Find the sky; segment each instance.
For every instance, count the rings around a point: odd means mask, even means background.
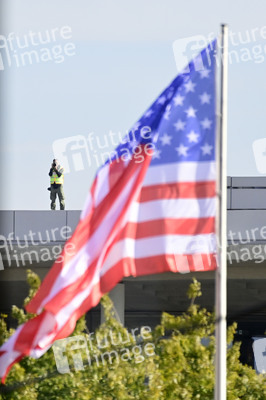
[[[220,23],[228,23],[230,31],[229,46],[230,51],[228,89],[228,131],[227,176],[266,176],[266,88],[266,3],[259,0],[223,1],[133,0],[26,0],[1,0],[0,60],[1,112],[0,120],[1,136],[0,140],[1,188],[0,210],[45,210],[50,208],[48,172],[53,158],[57,157],[66,170],[64,187],[66,199],[66,210],[81,210],[98,167],[108,151],[114,148],[118,139],[126,133],[155,99],[179,72],[191,52],[191,43],[200,43],[220,33]]]

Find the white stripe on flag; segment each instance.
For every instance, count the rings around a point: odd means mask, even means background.
[[[216,181],[216,175],[215,162],[181,162],[179,163],[173,163],[169,164],[154,166],[150,166],[145,176],[143,186],[156,185],[156,184],[189,182],[210,181]]]
[[[24,325],[24,324],[20,326],[19,326],[12,336],[10,337],[8,341],[3,344],[1,348],[1,351],[6,351],[6,353],[2,354],[0,357],[0,375],[1,377],[5,375],[7,366],[11,365],[17,358],[20,354],[20,352],[14,350],[14,346],[19,335]]]
[[[109,172],[110,166],[111,165],[107,164],[101,168],[98,172],[97,175],[97,179],[95,191],[95,207],[97,207],[100,203],[107,195],[109,192]]]
[[[204,198],[202,199],[167,199],[157,200],[141,203],[134,202],[130,208],[129,219],[130,222],[142,222],[151,221],[156,219],[171,218],[175,219],[182,218],[195,218],[214,217],[216,213],[216,198]]]
[[[80,215],[80,219],[82,220],[83,219],[89,214],[92,209],[93,201],[91,192],[89,192],[87,196],[86,200],[84,204],[84,206]]]

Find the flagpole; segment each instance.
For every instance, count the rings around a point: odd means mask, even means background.
[[[216,277],[215,281],[216,289],[216,297],[215,301],[216,305],[216,346],[215,369],[215,400],[226,400],[226,373],[227,369],[226,362],[227,347],[226,332],[227,296],[227,214],[227,176],[226,167],[227,135],[227,91],[228,69],[228,26],[222,23],[221,28],[221,77],[220,100],[220,116],[218,136],[218,170],[219,211],[218,224],[218,267],[216,271]]]

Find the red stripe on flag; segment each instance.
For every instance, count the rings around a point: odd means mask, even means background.
[[[73,313],[69,316],[69,319],[65,325],[58,332],[56,336],[53,341],[56,340],[67,337],[68,336],[72,333],[75,328],[76,324],[76,321],[85,313],[90,309],[98,304],[102,296],[102,295],[107,292],[102,292],[101,287],[101,283],[99,282],[92,287],[92,290],[90,294],[82,303],[79,307],[75,309]]]
[[[14,361],[13,359],[13,362],[9,364],[1,380],[1,383],[4,384],[7,376],[10,370],[13,366],[14,364],[19,362],[24,356],[24,354],[19,355]]]
[[[177,234],[178,235],[192,235],[214,233],[215,231],[215,217],[209,217],[207,218],[194,218],[174,219],[170,219],[150,220],[146,222],[140,222],[136,223],[132,222],[128,222],[127,224],[119,234],[116,239],[116,241],[125,238],[132,238],[137,239],[154,236],[169,235]]]
[[[205,271],[211,271],[217,268],[216,254],[211,253],[209,254],[203,254],[185,255],[175,254],[177,255],[169,254],[156,256],[152,257],[135,259],[131,258],[125,258],[121,260],[104,274],[101,277],[101,289],[103,293],[109,292],[123,277],[132,276],[139,276],[157,274],[168,272],[173,272],[186,273],[192,271],[197,271],[201,270],[197,267],[196,261],[202,258],[203,269]],[[201,269],[202,265],[199,265]]]
[[[28,355],[33,347],[34,347],[33,344],[43,321],[46,318],[47,312],[42,312],[41,314],[27,321],[22,328],[20,332],[14,345],[14,350],[15,350],[24,354],[24,355]]]
[[[49,311],[54,314],[55,314],[73,299],[77,294],[86,289],[92,280],[94,276],[97,267],[97,263],[98,259],[88,266],[88,267],[84,274],[78,278],[71,284],[63,288],[54,295],[52,299],[45,304],[45,310]]]
[[[216,185],[215,181],[204,181],[200,182],[178,182],[156,185],[150,186],[146,186],[142,188],[139,201],[143,202],[161,199],[180,198],[204,198],[215,197],[216,189],[215,185]]]

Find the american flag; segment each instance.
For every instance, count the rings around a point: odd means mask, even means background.
[[[123,277],[162,273],[167,271],[178,272],[203,271],[216,269],[216,244],[215,235],[216,193],[215,146],[216,116],[215,103],[215,43],[213,42],[198,55],[196,62],[192,61],[184,73],[176,77],[138,121],[102,167],[98,171],[74,234],[68,242],[75,248],[74,255],[68,253],[65,247],[59,260],[48,273],[36,295],[27,306],[27,311],[39,315],[19,327],[11,338],[0,348],[0,374],[4,380],[12,365],[26,355],[37,358],[47,351],[55,340],[66,337],[73,332],[76,322],[84,313],[97,304],[104,293],[109,292]],[[198,70],[195,66],[203,66]]]

